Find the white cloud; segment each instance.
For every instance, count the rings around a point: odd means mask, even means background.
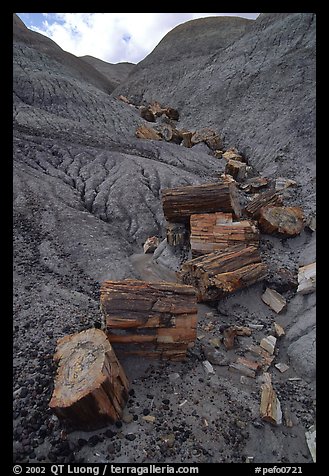
[[[202,17],[224,15],[238,15],[254,19],[259,14],[213,13],[62,13],[50,14],[43,14],[44,20],[41,27],[30,24],[30,28],[51,38],[62,48],[78,56],[90,55],[108,62],[114,63],[125,61],[136,63],[142,60],[147,54],[151,52],[163,37],[167,33],[177,25],[186,21]]]

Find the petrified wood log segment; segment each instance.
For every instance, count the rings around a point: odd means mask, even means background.
[[[314,292],[316,289],[316,262],[315,262],[299,268],[298,275],[298,286],[297,293],[304,294],[308,294]]]
[[[101,287],[101,310],[106,320],[108,338],[114,344],[115,348],[129,354],[134,354],[179,360],[185,358],[187,349],[193,346],[196,338],[197,314],[196,294],[193,287],[175,283],[163,282],[154,283],[135,280],[126,280],[122,281],[105,281]]]
[[[221,149],[222,145],[222,141],[218,134],[213,130],[209,128],[203,128],[203,129],[196,131],[192,134],[191,141],[193,145],[197,144],[201,142],[205,142],[211,150]]]
[[[269,373],[264,373],[263,376],[265,380],[261,387],[260,417],[264,420],[274,425],[280,425],[282,422],[282,414],[280,402],[277,397],[272,385],[271,381],[271,377]]]
[[[185,222],[189,220],[190,215],[198,213],[216,212],[219,211],[233,213],[235,217],[240,217],[241,213],[240,205],[235,184],[223,181],[222,183],[213,183],[207,184],[186,186],[162,190],[162,201],[164,214],[167,221],[174,222]]]
[[[246,164],[243,162],[237,160],[229,159],[227,163],[225,169],[225,173],[231,175],[236,181],[240,182],[245,178],[246,172]]]
[[[118,361],[110,343],[104,332],[98,329],[89,329],[82,332],[63,337],[58,341],[54,360],[58,362],[58,367],[53,394],[49,404],[58,417],[70,423],[74,428],[85,429],[96,429],[119,420],[128,397],[128,381],[123,369]]]
[[[245,208],[245,212],[254,219],[258,218],[261,208],[269,205],[273,205],[273,206],[282,204],[282,197],[279,193],[272,189],[265,192],[261,193],[250,202],[248,204]]]
[[[155,140],[161,140],[161,135],[156,131],[152,128],[142,125],[138,127],[137,128],[135,134],[137,138]]]
[[[232,245],[241,244],[245,246],[253,245],[257,246],[259,242],[259,232],[255,222],[246,220],[233,222],[233,217],[231,213],[216,212],[218,213],[200,214],[193,214],[190,219],[191,235],[190,239],[192,254],[193,257],[212,252],[217,250],[224,249]]]
[[[277,234],[284,237],[293,237],[299,234],[304,229],[304,215],[302,209],[299,207],[289,207],[269,206],[260,208],[258,220],[259,226],[262,232],[268,234]]]
[[[241,245],[236,245],[223,250],[218,251],[195,258],[184,263],[180,272],[176,273],[181,282],[194,286],[197,291],[197,298],[199,302],[216,300],[220,299],[237,290],[248,286],[264,278],[267,270],[266,266],[262,261],[257,247],[253,246],[245,247]]]

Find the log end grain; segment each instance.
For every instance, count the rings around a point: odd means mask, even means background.
[[[54,389],[49,406],[58,416],[75,428],[86,429],[93,429],[102,427],[121,418],[122,411],[128,397],[128,381],[123,369],[117,359],[111,345],[104,332],[98,329],[89,329],[82,332],[66,336],[59,340],[54,358],[58,365]]]

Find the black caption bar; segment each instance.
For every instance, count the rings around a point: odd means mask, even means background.
[[[200,464],[178,464],[174,463],[162,464],[153,463],[137,464],[121,464],[117,463],[99,464],[62,464],[42,463],[38,464],[32,463],[12,464],[8,475],[50,475],[54,476],[81,475],[106,476],[113,475],[135,475],[139,476],[148,475],[208,475],[208,472],[216,468],[224,469],[229,463]],[[228,467],[236,473],[243,475],[270,476],[275,475],[314,475],[315,468],[314,464],[251,464],[237,463],[232,468],[232,464]]]

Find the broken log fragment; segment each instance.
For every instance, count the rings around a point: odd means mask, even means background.
[[[159,238],[155,236],[150,236],[152,237],[147,238],[143,246],[143,250],[145,254],[154,252],[158,246],[160,242]]]
[[[231,213],[216,212],[218,213],[200,214],[192,214],[190,221],[191,235],[190,239],[191,243],[192,256],[194,257],[225,248],[232,245],[241,244],[245,246],[253,245],[257,246],[259,242],[259,232],[255,222],[246,220],[233,222],[233,217]]]
[[[266,289],[262,296],[261,297],[264,303],[268,305],[271,309],[277,313],[279,313],[284,310],[287,306],[287,303],[285,299],[275,290],[270,288],[266,288]]]
[[[172,222],[188,222],[190,215],[198,213],[219,212],[217,211],[233,213],[235,217],[240,217],[241,213],[240,205],[235,184],[222,181],[224,182],[198,185],[185,186],[169,189],[162,189],[162,202],[164,215],[167,221]]]
[[[193,144],[192,143],[191,138],[193,134],[192,132],[186,131],[182,131],[182,135],[183,139],[182,143],[184,147],[191,148]]]
[[[203,128],[203,129],[196,131],[192,134],[191,141],[193,145],[197,144],[201,142],[205,142],[208,146],[209,148],[213,150],[217,150],[222,148],[222,141],[218,134],[213,130],[209,128]]]
[[[268,422],[274,425],[280,425],[282,422],[282,415],[281,406],[279,401],[273,388],[271,381],[271,377],[269,373],[264,373],[265,383],[262,384],[261,389],[261,394],[260,415],[263,420]]]
[[[104,332],[99,329],[89,329],[78,333],[69,335],[59,339],[54,359],[58,364],[54,390],[49,405],[59,418],[70,424],[73,428],[88,430],[99,428],[119,420],[128,397],[128,380]]]
[[[245,208],[245,212],[250,216],[255,219],[257,219],[259,215],[261,208],[270,205],[282,205],[282,197],[279,193],[272,189],[261,193],[251,201],[247,205]]]
[[[163,108],[159,102],[155,101],[153,103],[149,104],[148,109],[152,112],[154,116],[158,117],[165,113],[166,112],[166,108]]]
[[[226,164],[225,169],[225,173],[230,175],[238,182],[240,182],[245,178],[246,174],[246,164],[243,162],[236,160],[230,159]]]
[[[151,111],[149,107],[142,107],[140,110],[140,114],[142,118],[149,122],[156,122],[156,120],[155,116],[152,111]]]
[[[182,143],[183,137],[183,136],[181,132],[175,128],[171,127],[169,124],[165,124],[161,126],[160,132],[163,138],[168,142],[172,142],[178,144]]]
[[[316,289],[316,262],[315,262],[299,268],[298,275],[298,284],[297,293],[304,294],[308,294],[314,292]]]
[[[178,121],[179,119],[179,113],[177,109],[171,107],[167,107],[166,109],[165,107],[165,113],[168,118],[172,120]]]
[[[246,287],[264,278],[267,270],[266,266],[262,261],[257,247],[253,246],[246,247],[241,245],[236,245],[223,250],[221,250],[195,258],[184,263],[177,275],[180,282],[194,286],[197,292],[197,298],[199,302],[206,301],[211,301],[221,299],[238,290]]]
[[[161,135],[156,131],[152,128],[142,125],[142,126],[137,127],[135,134],[137,138],[153,140],[161,140]]]
[[[101,311],[106,319],[107,333],[109,340],[115,345],[115,349],[125,353],[178,360],[185,359],[187,349],[193,346],[196,338],[197,316],[197,308],[195,291],[192,287],[175,283],[163,282],[154,283],[135,280],[126,280],[122,281],[106,281],[102,283],[100,300]]]
[[[235,148],[229,148],[224,152],[222,157],[227,161],[231,160],[243,162],[246,162],[246,160],[239,154],[237,149]]]
[[[304,229],[304,215],[302,209],[299,207],[292,207],[270,206],[266,206],[261,208],[259,212],[258,223],[262,232],[268,234],[276,234],[285,237],[295,237]]]
[[[270,335],[268,336],[263,338],[260,342],[260,347],[261,347],[265,350],[271,355],[275,354],[274,353],[276,342],[277,338],[271,335]]]
[[[256,177],[248,179],[242,184],[240,184],[240,188],[246,192],[246,193],[250,193],[257,192],[261,189],[267,186],[269,182],[269,179],[265,177]]]

